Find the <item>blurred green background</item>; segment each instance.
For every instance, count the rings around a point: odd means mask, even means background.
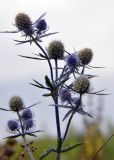
[[[83,128],[82,133],[77,132],[73,126],[71,126],[65,143],[63,147],[67,147],[77,143],[85,142],[85,144],[78,147],[72,150],[61,154],[61,160],[92,160],[95,155],[95,154],[99,149],[107,140],[113,133],[114,128],[111,123],[108,124],[107,129],[107,133],[102,132],[102,123],[104,120],[103,114],[104,104],[104,97],[99,97],[101,98],[97,98],[96,109],[96,113],[97,118],[92,121],[91,120],[86,118],[87,117],[83,117]],[[0,160],[28,160],[29,158],[23,146],[23,142],[12,139],[4,140],[4,144],[1,145],[0,150]],[[34,139],[29,139],[28,137],[28,146],[33,153],[34,157],[38,160],[41,155],[47,150],[51,148],[55,148],[56,146],[56,138],[55,138],[51,136],[44,136],[46,137],[42,137]],[[97,158],[97,160],[113,160],[114,158],[114,150],[113,152],[114,147],[114,143],[113,136],[112,138],[103,149],[102,149]],[[89,97],[87,104],[89,108],[89,113],[91,113],[91,115],[94,110],[93,99]],[[44,159],[47,160],[55,160],[55,153],[51,153]],[[92,107],[90,109],[89,105],[90,106]]]

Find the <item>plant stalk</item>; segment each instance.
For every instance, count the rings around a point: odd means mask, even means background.
[[[19,113],[18,111],[17,114],[20,122],[22,134],[21,135],[23,139],[25,147],[26,150],[30,158],[30,160],[35,160],[31,152],[26,143],[25,134],[24,130],[23,125],[20,114]]]
[[[58,89],[56,89],[56,92],[54,97],[55,107],[55,112],[56,120],[57,134],[57,151],[56,160],[60,160],[60,155],[62,144],[61,132],[60,123],[59,111],[58,106]],[[57,59],[55,59],[55,78],[56,84],[55,84],[57,87],[57,81],[56,81],[58,78],[58,66]]]

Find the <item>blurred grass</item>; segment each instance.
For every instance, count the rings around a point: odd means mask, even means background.
[[[87,131],[84,135],[80,136],[73,131],[69,134],[68,138],[63,147],[67,147],[73,144],[79,143],[82,142],[86,142],[84,145],[76,148],[71,151],[64,153],[61,154],[61,160],[92,160],[93,157],[96,152],[101,146],[109,137],[111,135],[107,135],[105,138],[102,134],[95,133],[95,135],[91,136],[87,134]],[[40,138],[35,140],[33,143],[31,148],[37,148],[33,153],[35,160],[38,160],[41,155],[42,154],[47,150],[50,148],[56,147],[56,141],[54,138],[50,137],[43,137],[45,138]],[[114,146],[114,138],[112,138],[109,142],[103,149],[100,153],[100,156],[95,160],[114,160],[114,150],[113,152]],[[11,159],[9,158],[5,160],[16,160],[19,154],[22,153],[23,148],[22,147],[23,142],[17,142],[14,147],[15,152]],[[55,157],[56,153],[51,153],[44,159],[47,160],[55,160]],[[24,152],[25,156],[24,157],[22,160],[29,160],[29,158],[25,150]],[[91,132],[89,128],[89,133]],[[1,157],[0,160],[2,160]],[[93,126],[92,128],[94,128]],[[95,131],[94,129],[93,131]]]
[[[45,138],[41,138],[34,141],[34,146],[38,148],[37,149],[34,153],[33,151],[33,154],[35,158],[35,159],[39,159],[39,158],[41,155],[42,154],[47,150],[50,148],[55,148],[56,146],[56,140],[54,138],[50,137],[43,137]],[[64,153],[61,154],[61,160],[74,160],[80,149],[80,147],[79,147],[77,148],[76,148],[71,151]],[[76,136],[74,132],[73,133],[69,135],[68,139],[65,143],[63,147],[67,147],[77,143],[80,143],[80,141],[78,137]],[[14,155],[11,160],[16,160],[16,159],[21,151],[22,149],[21,145],[18,142],[16,146],[15,145],[16,151]],[[51,153],[44,159],[47,160],[55,160],[55,157],[56,153]],[[27,157],[24,159],[29,159],[26,153],[25,157]]]
[[[104,133],[101,132],[101,129],[102,123],[104,119],[102,114],[104,106],[103,101],[103,99],[99,99],[97,102],[96,111],[97,109],[96,118],[95,117],[94,121],[90,121],[85,118],[83,118],[83,122],[84,126],[83,134],[79,135],[78,133],[71,128],[70,129],[68,136],[65,143],[63,147],[67,147],[77,143],[80,143],[85,142],[85,144],[76,148],[71,151],[66,152],[61,154],[61,160],[92,160],[94,156],[96,153],[100,148],[107,140],[113,133],[114,129],[114,126],[109,123],[107,126],[107,131],[108,131],[107,135],[104,136]],[[56,139],[52,137],[48,136],[50,137],[44,137],[37,139],[35,139],[31,147],[31,150],[33,150],[33,153],[35,160],[39,160],[39,157],[47,150],[51,148],[56,148]],[[107,144],[99,154],[96,160],[114,160],[114,136]],[[16,160],[19,154],[23,152],[23,148],[21,146],[23,142],[18,142],[13,147],[15,152],[11,158],[8,157],[6,160]],[[56,153],[51,153],[44,159],[47,160],[55,160]],[[89,101],[88,106],[90,106],[91,112],[88,113],[92,113],[92,98],[89,98]],[[24,158],[20,160],[29,160],[29,158],[27,154],[24,149]],[[0,153],[2,152],[5,145],[2,145],[0,148]],[[0,156],[0,160],[5,160],[3,159],[2,159]],[[36,150],[33,149],[36,148]]]

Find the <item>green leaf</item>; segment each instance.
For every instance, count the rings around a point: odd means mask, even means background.
[[[84,144],[86,143],[79,143],[74,145],[73,145],[69,147],[65,148],[61,150],[61,153],[66,152],[71,150]]]
[[[50,80],[46,74],[45,78],[45,82],[48,87],[50,87],[51,90],[55,89],[54,88],[51,82],[50,81]]]

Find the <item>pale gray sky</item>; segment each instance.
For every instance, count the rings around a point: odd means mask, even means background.
[[[47,22],[50,27],[50,31],[59,31],[60,33],[51,37],[44,39],[43,45],[47,46],[50,41],[54,39],[62,40],[64,43],[67,50],[72,52],[74,47],[77,50],[81,49],[85,47],[89,47],[93,49],[94,53],[94,57],[92,65],[97,66],[104,66],[108,68],[99,70],[94,70],[91,72],[102,76],[94,81],[95,88],[99,89],[108,88],[108,91],[112,93],[112,96],[106,98],[105,112],[105,116],[107,116],[107,111],[110,118],[110,114],[114,111],[113,106],[113,95],[114,89],[113,85],[114,75],[114,64],[113,60],[114,56],[114,44],[113,46],[114,38],[114,0],[9,0],[0,1],[0,30],[12,30],[16,28],[11,24],[14,24],[14,20],[16,13],[23,12],[29,15],[33,21],[37,19],[42,13],[47,12],[47,14],[45,17]],[[26,103],[29,104],[33,103],[42,98],[41,97],[40,91],[28,85],[34,77],[42,79],[43,73],[48,71],[44,67],[44,63],[40,63],[36,61],[27,60],[16,56],[20,54],[26,55],[30,55],[34,52],[37,52],[37,48],[33,45],[34,46],[25,45],[19,46],[15,46],[15,42],[12,40],[19,38],[14,34],[0,34],[0,91],[0,107],[7,107],[8,101],[11,96],[18,94],[24,98]],[[9,114],[8,116],[4,113],[1,117],[0,123],[2,120],[4,115],[7,117],[3,124],[5,125],[8,118],[12,116]],[[39,116],[38,120],[43,119],[41,115],[46,113],[42,110]],[[112,114],[112,119],[114,119]]]

